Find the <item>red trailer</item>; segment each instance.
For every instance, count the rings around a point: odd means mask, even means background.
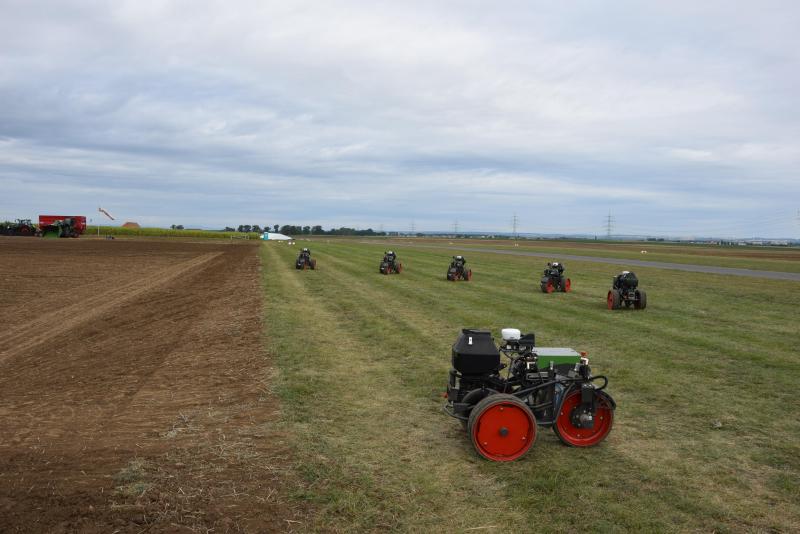
[[[77,237],[85,231],[86,227],[86,216],[43,215],[39,215],[39,233],[45,237]]]

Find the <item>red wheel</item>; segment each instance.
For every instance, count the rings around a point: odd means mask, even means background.
[[[467,281],[471,281],[472,279],[472,273],[471,269],[466,272],[466,278],[465,278]]]
[[[553,293],[555,289],[553,284],[552,281],[553,280],[548,280],[546,287],[546,293],[551,294],[549,293]]]
[[[615,300],[616,293],[614,290],[610,290],[607,295],[607,306],[609,310],[614,310],[616,305]]]
[[[597,394],[597,406],[594,416],[594,423],[593,428],[581,428],[574,425],[572,417],[573,413],[581,405],[581,392],[578,388],[567,395],[562,404],[553,429],[561,441],[568,445],[578,447],[588,447],[598,444],[606,438],[612,428],[614,411],[609,402],[603,394]]]
[[[487,459],[494,461],[513,461],[524,455],[532,446],[536,438],[536,423],[534,415],[525,403],[516,397],[506,394],[498,394],[488,396],[479,402],[471,411],[468,426],[468,431],[473,445],[478,454]]]
[[[396,273],[398,274],[402,272],[403,268],[402,263],[398,263],[397,266]]]
[[[571,280],[568,278],[567,278],[564,283],[563,289],[565,293],[571,291]]]

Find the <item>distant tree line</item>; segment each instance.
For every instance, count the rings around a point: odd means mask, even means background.
[[[256,233],[269,232],[279,233],[292,236],[301,235],[331,235],[354,236],[386,236],[387,232],[376,232],[370,228],[364,230],[345,227],[333,228],[326,230],[320,225],[310,226],[280,225],[276,224],[271,226],[267,225],[261,226],[257,225],[239,225],[237,228],[227,227],[223,231],[232,232],[254,232]]]

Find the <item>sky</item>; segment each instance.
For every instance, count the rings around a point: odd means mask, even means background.
[[[792,1],[537,2],[293,1],[0,1],[0,219],[35,218],[41,213],[84,214],[96,221],[100,205],[120,220],[151,226],[223,227],[242,224],[343,226],[389,230],[509,232],[516,213],[519,232],[606,234],[609,215],[614,234],[800,237],[800,3]]]

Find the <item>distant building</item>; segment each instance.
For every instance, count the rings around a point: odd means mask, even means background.
[[[141,227],[140,226],[137,222],[133,222],[127,221],[129,222],[125,222],[122,226],[124,228],[131,228],[138,229]]]

